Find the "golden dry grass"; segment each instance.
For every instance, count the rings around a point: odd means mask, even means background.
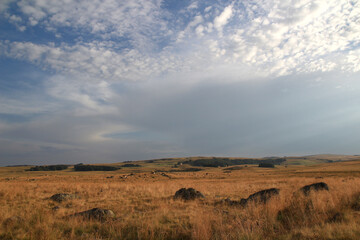
[[[360,161],[354,161],[316,165],[309,167],[300,166],[278,167],[274,169],[263,169],[252,166],[230,172],[220,168],[210,168],[199,172],[177,173],[167,173],[171,178],[142,169],[125,179],[119,177],[132,170],[124,170],[113,172],[89,172],[79,173],[68,170],[60,172],[24,172],[22,168],[0,168],[0,239],[360,239],[360,211],[353,206],[360,203],[358,198],[360,191]],[[228,197],[234,200],[240,200],[257,191],[275,187],[280,189],[280,195],[266,204],[251,204],[244,208],[217,203]],[[117,217],[104,222],[66,216],[96,207],[111,209]],[[171,199],[175,192],[181,187],[192,187],[204,194],[206,199],[186,202]],[[307,197],[295,192],[304,185],[321,181],[325,182],[330,186],[330,191],[313,192]],[[58,203],[47,198],[56,193],[76,193],[80,198]],[[61,207],[56,211],[51,209],[56,206]]]

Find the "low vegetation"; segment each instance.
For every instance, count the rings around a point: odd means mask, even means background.
[[[201,159],[184,161],[183,164],[188,164],[192,166],[209,167],[224,167],[236,165],[258,164],[260,163],[267,164],[279,165],[284,162],[287,161],[283,158],[275,158],[259,160],[260,159],[240,159],[220,158],[209,158],[207,159]]]
[[[135,167],[141,167],[141,165],[137,164],[132,164],[128,163],[128,164],[121,165],[121,167],[130,167],[128,168]]]
[[[201,172],[158,172],[151,169],[160,167],[156,161],[154,167],[141,163],[142,167],[134,169],[124,167],[114,172],[83,172],[67,171],[42,173],[34,171],[15,171],[16,168],[0,168],[0,239],[206,239],[279,239],[283,240],[298,239],[328,240],[343,239],[358,239],[360,232],[360,161],[348,161],[309,166],[278,166],[274,168],[260,168],[256,165],[249,165],[233,171],[223,168],[203,167]]]
[[[45,166],[37,166],[31,167],[31,168],[27,170],[29,171],[56,171],[63,170],[68,168],[68,165],[49,165]]]
[[[267,163],[263,162],[258,165],[259,167],[268,168],[275,168],[274,164],[272,163]]]
[[[74,168],[75,171],[115,171],[121,169],[118,167],[103,165],[89,165],[77,164],[79,165],[75,165]]]
[[[166,171],[169,172],[196,172],[204,170],[205,169],[200,168],[188,167],[190,168],[185,168],[173,169]]]

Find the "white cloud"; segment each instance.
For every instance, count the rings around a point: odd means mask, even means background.
[[[204,30],[204,27],[201,25],[200,25],[195,29],[197,30],[195,30],[197,35],[200,37],[204,36],[204,32],[203,34]]]
[[[205,8],[204,11],[205,12],[209,12],[212,8],[212,6],[209,6]]]
[[[224,8],[216,5],[203,9],[202,13],[197,2],[191,5],[190,21],[182,28],[170,28],[176,19],[171,19],[170,13],[162,9],[159,1],[146,1],[140,0],[119,2],[94,0],[91,4],[87,2],[41,1],[20,1],[18,5],[24,16],[11,15],[12,20],[18,22],[28,19],[28,25],[37,24],[53,31],[63,40],[57,28],[67,27],[74,31],[79,31],[79,37],[85,32],[97,35],[103,39],[85,41],[79,38],[72,44],[64,42],[60,44],[38,44],[30,42],[16,42],[4,41],[0,42],[0,52],[6,56],[29,61],[41,67],[51,69],[67,75],[87,73],[93,79],[104,79],[108,81],[123,81],[146,80],[162,77],[169,73],[199,71],[206,72],[224,63],[241,68],[256,68],[273,76],[302,72],[341,70],[348,71],[358,71],[359,67],[358,59],[354,53],[360,42],[360,11],[359,3],[337,0],[328,2],[320,1],[297,0],[290,3],[277,0],[269,1],[244,2],[240,3],[234,2]],[[125,42],[111,39],[113,36],[127,38]],[[159,43],[158,39],[166,37],[167,41]],[[229,24],[231,18],[235,19]],[[213,32],[213,27],[218,32]]]
[[[291,3],[276,1],[270,2],[258,2],[258,16],[250,21],[231,36],[231,47],[236,57],[241,61],[249,62],[262,68],[267,68],[269,72],[280,74],[287,74],[295,72],[329,71],[335,69],[341,69],[342,62],[338,60],[340,51],[345,55],[350,51],[353,45],[360,42],[360,35],[355,33],[354,29],[347,27],[353,25],[358,25],[360,17],[356,17],[351,13],[360,11],[357,2],[354,6],[351,2],[343,1],[332,1],[328,2],[299,0]],[[245,13],[250,16],[253,11],[249,6]],[[351,70],[354,71],[356,67]]]
[[[232,16],[233,14],[232,5],[228,5],[224,10],[219,16],[215,18],[214,23],[215,28],[220,32],[221,32],[223,28],[227,23]]]
[[[198,2],[194,1],[196,2],[192,2],[187,8],[189,11],[190,9],[190,11],[198,8]]]
[[[21,0],[18,4],[20,10],[25,16],[31,26],[39,25],[54,31],[60,27],[69,27],[77,31],[95,34],[101,34],[101,38],[108,39],[115,37],[124,37],[129,38],[133,46],[144,47],[148,44],[151,38],[151,34],[155,31],[160,33],[166,35],[166,23],[159,18],[160,12],[160,1],[155,0],[149,1],[138,0],[130,1],[95,0],[91,1],[69,1],[65,0],[53,1],[25,0]]]
[[[101,81],[93,81],[85,76],[83,75],[76,78],[73,76],[56,76],[49,79],[46,85],[47,93],[51,96],[57,99],[64,101],[69,101],[78,104],[78,106],[73,106],[76,111],[78,115],[107,115],[105,114],[115,115],[118,113],[117,108],[114,107],[112,102],[113,100],[114,93],[111,89],[111,85],[107,82],[103,80]]]
[[[87,44],[81,43],[71,46],[67,45],[55,46],[51,44],[42,45],[26,42],[11,42],[4,41],[0,43],[0,51],[6,56],[22,60],[26,60],[45,68],[53,69],[59,72],[63,72],[69,74],[82,74],[86,73],[94,78],[103,78],[114,81],[135,80],[141,80],[163,73],[161,72],[170,71],[175,65],[178,69],[181,65],[176,66],[176,60],[165,53],[161,56],[150,56],[142,54],[136,49],[117,52],[111,48],[113,42],[95,42]]]

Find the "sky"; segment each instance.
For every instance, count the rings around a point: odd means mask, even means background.
[[[293,0],[289,1],[273,0],[232,1],[224,0],[119,0],[1,0],[0,5],[0,165],[37,164],[105,163],[158,158],[196,156],[252,157],[306,155],[323,153],[342,154],[360,154],[360,2],[353,0]]]

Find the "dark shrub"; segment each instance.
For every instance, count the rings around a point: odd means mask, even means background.
[[[201,171],[204,169],[198,168],[185,168],[181,169],[174,169],[168,171],[170,172],[194,172]]]
[[[274,164],[270,163],[261,163],[260,162],[259,167],[266,168],[275,168]]]
[[[235,165],[258,164],[261,163],[266,163],[275,165],[279,165],[286,160],[283,158],[278,158],[261,160],[257,159],[239,159],[221,158],[217,158],[213,157],[215,158],[203,159],[199,159],[191,161],[191,160],[183,162],[183,164],[188,164],[193,166],[208,167],[225,167]]]
[[[68,165],[50,165],[46,166],[38,166],[32,167],[27,171],[54,171],[63,170],[68,168]]]
[[[115,171],[119,169],[121,169],[120,168],[112,166],[93,165],[75,165],[74,168],[75,171]]]
[[[125,164],[120,167],[141,167],[141,165],[137,164]]]

